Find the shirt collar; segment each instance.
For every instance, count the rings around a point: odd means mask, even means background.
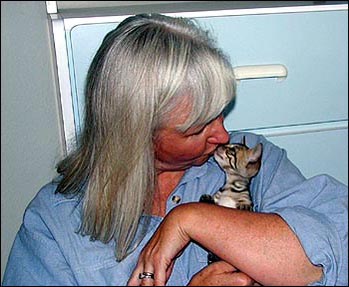
[[[199,166],[193,166],[185,171],[185,172],[180,181],[178,185],[184,184],[197,178],[199,178],[205,175],[207,172],[210,164],[215,164],[215,161],[213,156],[210,156],[208,160],[206,162]]]

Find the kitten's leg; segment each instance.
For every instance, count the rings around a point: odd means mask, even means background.
[[[212,252],[208,252],[207,259],[207,264],[210,264],[214,262],[220,261],[221,259],[213,253]]]

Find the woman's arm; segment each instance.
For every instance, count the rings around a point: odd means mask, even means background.
[[[317,267],[311,264],[304,252],[297,238],[288,226],[279,215],[273,214],[248,212],[216,206],[208,206],[202,207],[195,204],[191,204],[183,208],[181,218],[187,214],[192,214],[189,220],[183,221],[184,228],[191,239],[200,243],[215,253],[220,257],[251,277],[263,285],[305,285],[313,281],[318,280],[321,276],[321,267]],[[202,222],[202,218],[205,218],[205,225],[209,227],[201,231],[199,227]]]
[[[188,203],[177,207],[168,214],[140,255],[139,260],[129,282],[130,285],[139,284],[138,273],[146,271],[155,273],[154,285],[164,285],[169,275],[167,269],[175,257],[190,240],[194,240],[213,252],[223,259],[263,285],[304,285],[321,278],[321,267],[314,266],[307,258],[297,238],[288,226],[279,215],[244,211],[201,203]],[[203,224],[207,227],[202,229]]]
[[[34,286],[48,286],[50,285],[59,286],[70,285],[68,286],[78,285],[69,265],[65,260],[63,255],[56,242],[51,237],[49,233],[41,232],[37,229],[33,232],[29,230],[22,224],[13,244],[6,268],[2,285],[5,286],[16,286],[20,285],[29,286],[33,285]],[[38,226],[41,224],[37,221]]]

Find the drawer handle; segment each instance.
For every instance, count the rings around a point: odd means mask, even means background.
[[[271,64],[267,65],[254,65],[240,66],[234,67],[234,73],[237,81],[238,80],[256,79],[267,78],[275,78],[279,80],[281,80],[287,77],[287,69],[284,65],[280,64]]]

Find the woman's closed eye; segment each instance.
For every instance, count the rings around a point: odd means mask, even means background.
[[[205,125],[201,125],[189,128],[184,134],[184,135],[190,137],[188,136],[193,136],[200,135],[205,129],[207,125],[207,124]]]

